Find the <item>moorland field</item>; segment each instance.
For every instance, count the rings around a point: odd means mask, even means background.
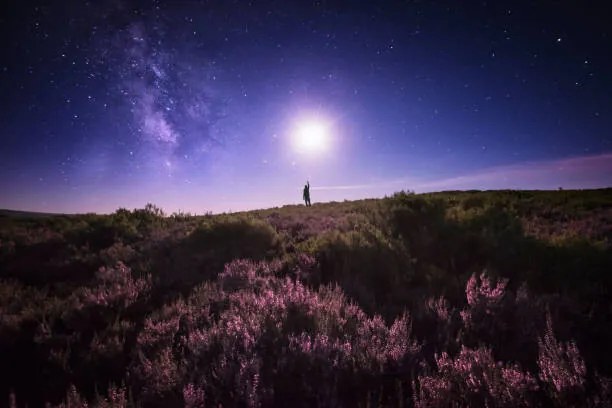
[[[0,213],[0,405],[26,406],[105,407],[233,406],[418,407],[478,406],[503,407],[536,406],[610,406],[612,399],[612,189],[574,191],[478,191],[423,194],[401,193],[382,199],[291,206],[240,213],[196,216],[183,213],[168,215],[154,205],[131,211],[120,209],[109,215],[48,215],[4,211]]]

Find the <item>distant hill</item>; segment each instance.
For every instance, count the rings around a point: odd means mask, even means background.
[[[15,210],[4,209],[0,209],[0,217],[26,218],[41,218],[59,216],[66,215],[68,214],[49,213],[35,212]]]

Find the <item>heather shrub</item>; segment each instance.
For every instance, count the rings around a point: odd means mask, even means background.
[[[124,355],[123,355],[126,342],[128,338],[135,330],[134,323],[128,320],[120,320],[94,334],[89,347],[89,352],[86,357],[90,361],[93,366],[102,367],[107,372],[109,377],[119,376],[123,374],[121,371],[125,366]]]
[[[81,337],[79,341],[87,341],[87,354],[85,358],[105,366],[105,370],[116,374],[126,364],[124,350],[126,342],[135,330],[134,319],[144,312],[142,306],[147,299],[152,286],[151,276],[141,277],[133,277],[130,268],[119,262],[113,267],[101,267],[96,273],[96,278],[93,286],[83,287],[71,297],[71,308],[63,313],[60,320],[62,329],[67,333],[73,332],[89,334]]]
[[[507,288],[508,280],[503,278],[494,279],[482,272],[478,277],[475,273],[468,279],[465,290],[467,305],[460,313],[463,326],[461,332],[461,340],[463,344],[474,347],[484,343],[490,345],[498,357],[505,359],[513,359],[532,368],[537,354],[537,336],[543,325],[543,314],[541,305],[534,301],[523,284],[515,294]]]
[[[0,343],[11,340],[11,334],[19,330],[21,324],[26,321],[34,319],[41,313],[40,309],[46,302],[52,303],[53,299],[48,298],[44,292],[37,289],[23,285],[16,281],[12,280],[10,281],[0,281]]]
[[[218,288],[216,284],[206,283],[194,289],[187,300],[180,298],[164,306],[146,318],[142,329],[137,337],[135,347],[135,357],[129,369],[132,380],[131,384],[141,397],[142,401],[157,401],[158,405],[168,403],[176,405],[180,399],[179,387],[184,384],[180,381],[183,377],[192,374],[184,370],[185,363],[183,360],[189,356],[189,351],[186,347],[188,337],[196,327],[210,327],[215,319],[226,307],[223,294]],[[198,386],[192,385],[195,390],[199,390]]]
[[[137,255],[136,251],[131,246],[123,244],[122,242],[117,242],[110,246],[100,251],[99,256],[104,265],[111,267],[115,265],[119,262],[125,264],[129,264]]]
[[[44,385],[41,389],[47,393],[47,400],[56,401],[59,390],[63,390],[69,382],[79,387],[79,391],[90,399],[95,387],[99,384],[105,387],[111,382],[121,382],[129,360],[126,350],[130,343],[129,338],[135,335],[135,323],[130,319],[143,312],[133,309],[136,304],[145,300],[151,285],[150,278],[133,278],[129,268],[120,263],[111,268],[103,267],[98,270],[92,286],[82,287],[63,300],[62,309],[47,311],[37,324],[33,335],[34,349],[41,357],[37,365],[43,369],[42,373],[49,377],[40,379]]]
[[[280,261],[264,262],[256,262],[244,259],[239,259],[225,265],[223,272],[218,275],[218,281],[222,290],[229,292],[233,292],[241,289],[258,288],[263,287],[269,283],[269,279],[280,273],[283,267]]]
[[[365,392],[373,387],[380,387],[379,376],[389,370],[404,370],[419,349],[410,336],[410,322],[407,316],[399,318],[389,328],[380,317],[369,318],[356,305],[349,303],[340,290],[324,287],[314,292],[298,281],[274,276],[278,266],[236,260],[218,277],[219,287],[225,294],[220,306],[218,300],[201,309],[201,295],[170,309],[175,311],[148,321],[138,340],[140,358],[131,371],[141,385],[145,400],[166,400],[182,393],[187,389],[199,389],[210,404],[225,404],[239,402],[249,405],[285,403],[289,401],[304,401],[305,405],[324,402],[326,398],[364,398]]]
[[[151,286],[151,277],[141,278],[133,278],[131,271],[125,264],[118,262],[115,267],[101,267],[96,273],[96,285],[92,288],[87,287],[82,290],[82,302],[85,307],[92,306],[98,306],[118,310],[126,309],[136,301],[139,297],[144,296]]]
[[[590,399],[589,404],[590,406],[599,407],[607,407],[612,406],[612,379],[607,377],[602,377],[598,375],[595,375],[595,391]]]
[[[367,222],[366,217],[356,213],[347,208],[335,214],[330,208],[323,211],[319,209],[313,211],[309,208],[306,212],[287,215],[282,215],[277,212],[273,212],[264,218],[271,225],[283,236],[283,240],[288,251],[291,252],[295,246],[309,239],[331,231],[344,232],[350,231]]]
[[[437,353],[444,351],[458,351],[459,333],[462,323],[457,308],[453,307],[447,299],[442,296],[438,297],[429,297],[419,302],[412,310],[414,334],[423,343],[424,358],[428,358],[428,362],[433,363],[433,356]]]
[[[0,395],[6,397],[11,390],[15,392],[17,399],[21,401],[21,395],[25,390],[32,389],[38,390],[46,385],[41,380],[41,368],[45,366],[36,345],[36,333],[39,322],[49,316],[59,315],[65,307],[61,299],[50,296],[45,291],[20,284],[14,281],[0,281]],[[63,349],[56,349],[53,354],[43,355],[47,359],[55,359],[59,365],[66,364],[66,356]]]
[[[507,326],[507,319],[503,319],[501,315],[507,308],[505,305],[509,298],[506,288],[508,281],[507,279],[499,279],[496,283],[489,277],[483,273],[478,277],[474,274],[468,279],[465,290],[468,307],[460,313],[465,329],[477,339],[482,339],[487,342],[505,334],[511,328]]]
[[[133,406],[133,404],[129,404],[127,392],[125,387],[118,387],[111,385],[108,390],[106,396],[98,396],[93,403],[89,404],[85,398],[81,396],[74,385],[71,385],[63,402],[56,406],[58,408],[86,408],[90,406],[93,408],[126,408],[129,406]],[[46,404],[49,406],[52,404]]]
[[[293,256],[286,257],[285,262],[286,268],[290,276],[304,283],[313,283],[320,282],[321,276],[320,264],[314,256],[301,252]]]
[[[165,347],[157,353],[148,357],[138,356],[138,365],[131,369],[131,373],[135,378],[135,383],[139,385],[142,401],[152,405],[156,403],[162,406],[169,406],[176,405],[180,402],[178,391],[182,385],[183,379],[188,373],[185,367],[180,365],[178,361],[174,358],[170,347]]]
[[[94,406],[97,408],[126,408],[129,406],[133,406],[133,404],[129,404],[128,393],[125,387],[117,387],[112,384],[109,388],[105,397],[98,397],[98,398]]]
[[[432,374],[419,376],[415,385],[416,391],[414,399],[415,407],[479,406],[516,407],[533,405],[534,399],[534,393],[538,388],[535,378],[527,372],[522,371],[520,367],[516,365],[498,363],[493,358],[491,350],[484,348],[470,349],[463,346],[455,359],[444,352],[436,356],[436,368]]]
[[[205,397],[204,390],[190,383],[186,385],[183,389],[183,399],[185,408],[205,408]]]
[[[87,402],[78,392],[75,386],[72,385],[66,395],[65,401],[58,405],[58,408],[87,408],[88,406]]]
[[[538,339],[539,351],[538,363],[539,369],[539,377],[546,385],[546,390],[553,401],[554,401],[560,406],[583,406],[586,402],[585,388],[586,382],[586,367],[584,362],[576,345],[573,341],[565,342],[559,342],[555,337],[550,316],[548,316],[546,330],[543,337]]]

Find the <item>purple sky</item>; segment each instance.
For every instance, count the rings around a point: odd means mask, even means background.
[[[455,189],[522,189],[595,188],[612,186],[612,42],[604,11],[594,6],[577,8],[568,2],[377,2],[174,2],[114,1],[84,2],[68,0],[59,7],[34,1],[5,7],[0,16],[4,52],[0,64],[1,97],[0,126],[0,208],[53,212],[111,212],[120,207],[133,208],[152,202],[170,212],[180,210],[198,213],[232,211],[300,203],[302,185],[310,179],[313,202],[384,196],[403,189],[419,192]],[[329,125],[329,147],[304,155],[291,143],[297,128],[306,117],[315,117]]]

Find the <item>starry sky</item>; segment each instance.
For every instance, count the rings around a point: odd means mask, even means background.
[[[120,207],[141,208],[149,201],[170,212],[180,210],[194,213],[233,211],[300,203],[304,182],[310,179],[313,202],[385,196],[401,190],[425,191],[510,188],[539,189],[612,187],[612,34],[603,2],[523,1],[193,1],[60,1],[8,1],[1,4],[0,109],[0,208],[50,212],[111,212]],[[290,142],[296,126],[304,118],[316,118],[329,125],[329,146],[313,155],[300,152]]]

